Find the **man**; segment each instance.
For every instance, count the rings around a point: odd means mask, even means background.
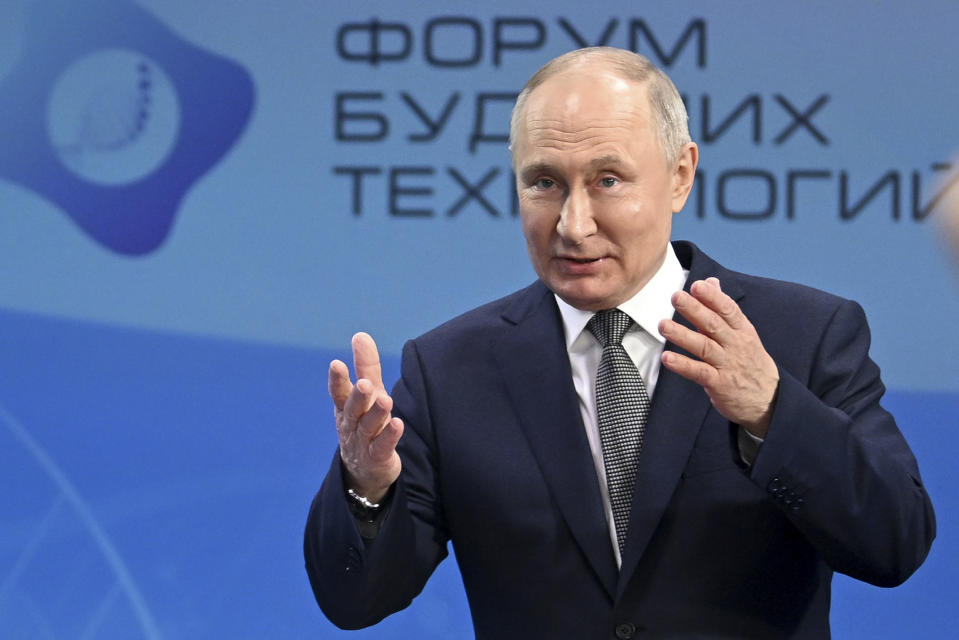
[[[319,606],[340,627],[364,627],[409,604],[453,542],[467,592],[477,638],[827,638],[831,572],[836,570],[885,587],[903,582],[922,562],[934,536],[934,516],[913,457],[891,417],[878,404],[884,388],[868,355],[869,332],[859,305],[805,287],[738,274],[721,267],[688,242],[670,244],[671,216],[684,206],[699,162],[681,99],[669,79],[641,56],[610,48],[577,50],[552,61],[533,76],[519,97],[511,121],[511,148],[524,234],[538,283],[457,318],[404,346],[401,378],[389,396],[383,388],[375,345],[365,333],[354,336],[355,386],[344,362],[330,364],[330,392],[335,405],[340,450],[311,510],[304,543],[307,567]],[[629,328],[620,340],[611,327]]]

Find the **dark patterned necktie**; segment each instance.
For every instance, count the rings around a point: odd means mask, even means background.
[[[621,344],[622,338],[633,322],[627,314],[618,309],[601,310],[591,318],[587,326],[603,347],[596,380],[596,398],[598,421],[608,488],[619,548],[622,552],[626,538],[631,502],[649,409],[649,400],[645,384],[636,367]]]

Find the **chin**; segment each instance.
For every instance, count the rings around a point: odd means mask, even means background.
[[[616,305],[614,304],[610,305],[607,301],[608,297],[590,294],[580,291],[571,291],[567,289],[550,287],[559,297],[575,308],[588,311],[598,311]]]

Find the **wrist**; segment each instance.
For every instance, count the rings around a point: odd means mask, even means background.
[[[342,463],[342,474],[343,486],[345,490],[350,490],[374,504],[382,502],[392,486],[395,478],[388,481],[379,474],[372,477],[367,473],[356,473],[355,465],[351,465],[344,457]]]
[[[745,422],[741,422],[740,426],[755,438],[765,439],[773,417],[778,396],[778,379],[777,384],[773,392],[772,397],[764,410],[755,421]]]

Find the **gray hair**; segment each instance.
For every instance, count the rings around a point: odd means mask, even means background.
[[[510,117],[510,145],[514,144],[515,136],[530,93],[549,78],[573,67],[594,60],[606,63],[609,69],[621,75],[624,79],[646,85],[653,119],[656,123],[657,137],[669,165],[674,164],[683,145],[691,141],[688,125],[688,115],[680,94],[668,76],[645,57],[630,51],[611,47],[590,47],[571,51],[549,61],[530,78],[518,96]]]

